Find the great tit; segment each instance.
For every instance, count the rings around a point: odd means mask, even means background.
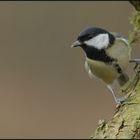
[[[127,69],[129,62],[131,54],[131,50],[129,45],[128,40],[121,35],[117,33],[113,32],[110,32],[102,28],[96,27],[88,27],[79,34],[77,40],[73,43],[71,47],[81,47],[83,50],[85,54],[85,68],[91,78],[95,77],[99,79],[104,82],[113,95],[115,102],[120,104],[125,98],[123,97],[117,97],[113,88],[112,87],[113,83],[117,81],[120,86],[123,86],[129,79],[129,78],[125,71]]]

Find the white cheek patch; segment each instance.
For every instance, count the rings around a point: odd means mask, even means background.
[[[107,48],[109,44],[109,36],[106,32],[106,34],[100,34],[95,37],[94,37],[91,39],[87,41],[85,41],[85,45],[86,43],[87,45],[97,47],[95,48],[100,49]]]

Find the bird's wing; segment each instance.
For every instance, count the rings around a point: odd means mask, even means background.
[[[128,38],[123,36],[122,34],[114,32],[110,32],[115,36],[116,39],[121,41],[127,45],[125,46],[129,46]]]
[[[94,78],[95,78],[97,77],[93,74],[92,73],[90,68],[86,60],[85,62],[85,68],[88,74],[91,79]]]

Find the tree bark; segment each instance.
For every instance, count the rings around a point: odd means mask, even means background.
[[[140,79],[140,65],[137,65],[135,72],[136,72],[134,76],[125,86],[120,89],[120,93],[121,92],[125,93],[127,98],[126,99],[121,105],[116,108],[114,115],[111,120],[107,122],[104,120],[100,120],[97,128],[95,132],[91,138],[94,139],[136,139],[140,138]],[[129,1],[134,7],[134,11],[133,15],[130,20],[130,23],[134,25],[133,31],[129,32],[129,43],[131,47],[131,48],[136,47],[140,47],[140,1]]]

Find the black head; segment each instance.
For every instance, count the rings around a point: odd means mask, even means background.
[[[86,29],[80,33],[77,39],[77,41],[72,44],[72,47],[76,47],[80,46],[84,51],[85,52],[87,57],[91,59],[103,61],[105,62],[112,61],[111,59],[107,57],[105,49],[109,47],[114,43],[115,39],[115,37],[109,32],[108,31],[101,28],[95,27],[91,27]]]
[[[109,43],[112,44],[113,44],[113,43],[115,39],[113,35],[106,30],[98,27],[90,27],[82,31],[79,35],[77,39],[78,40],[81,42],[87,41],[88,40],[101,34],[108,34],[109,36]]]
[[[78,36],[77,41],[81,43],[76,44],[78,45],[72,46],[74,47],[81,46],[87,44],[85,42],[90,40],[100,35],[101,37],[101,38],[105,35],[109,36],[108,37],[108,45],[112,45],[114,43],[115,39],[115,38],[111,33],[104,29],[97,27],[91,27],[87,28],[81,32]],[[93,46],[95,47],[96,48],[100,48],[98,46]],[[93,44],[94,45],[94,42]],[[92,45],[91,46],[93,47]]]

